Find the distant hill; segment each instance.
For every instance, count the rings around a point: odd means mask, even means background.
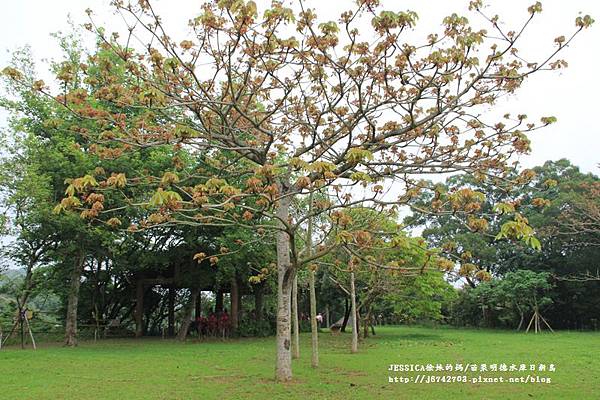
[[[11,279],[19,277],[23,277],[26,273],[21,269],[9,269],[1,271],[0,272],[0,276],[7,277],[5,278]]]

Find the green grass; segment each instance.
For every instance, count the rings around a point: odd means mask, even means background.
[[[152,339],[136,340],[111,340],[81,343],[78,348],[72,349],[50,344],[42,345],[37,351],[6,348],[0,351],[0,399],[295,399],[527,399],[600,399],[600,333],[561,332],[554,334],[528,335],[505,331],[463,330],[446,328],[387,327],[378,329],[377,335],[363,342],[358,354],[349,354],[350,334],[333,337],[327,333],[320,334],[321,365],[316,371],[310,367],[310,336],[303,334],[301,358],[294,362],[294,380],[289,384],[274,383],[274,338],[203,342],[191,340],[184,344],[169,340]],[[416,377],[417,373],[387,373],[388,364],[504,363],[554,363],[557,372],[536,373],[553,378],[551,384],[499,383],[407,383],[388,383],[388,374]],[[488,376],[522,376],[514,373],[484,373]]]

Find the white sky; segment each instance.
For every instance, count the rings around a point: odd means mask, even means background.
[[[538,165],[549,159],[567,158],[587,172],[600,173],[600,130],[594,116],[600,112],[596,96],[600,91],[600,82],[595,73],[600,63],[600,1],[590,0],[543,0],[544,11],[538,18],[520,49],[523,54],[528,49],[534,52],[543,49],[551,49],[553,40],[556,36],[569,34],[574,28],[574,20],[578,13],[590,14],[599,21],[592,28],[583,32],[561,58],[566,58],[570,67],[560,72],[541,72],[527,81],[519,93],[500,105],[500,115],[508,112],[529,114],[530,118],[553,115],[559,118],[557,123],[531,136],[533,148],[532,154],[519,160],[526,166]],[[88,22],[84,10],[89,7],[94,10],[97,20],[110,31],[123,29],[122,21],[109,11],[108,0],[20,0],[3,2],[0,17],[0,69],[7,65],[10,55],[8,51],[27,44],[31,45],[41,77],[45,77],[41,60],[58,57],[59,51],[54,39],[48,34],[59,30],[68,31],[67,17],[69,13],[76,23]],[[466,13],[467,0],[384,0],[386,8],[397,11],[409,9],[416,11],[420,18],[415,34],[423,38],[429,33],[438,31],[443,17],[453,12]],[[201,0],[153,0],[176,39],[183,39],[187,30],[187,21],[198,13]],[[502,21],[514,22],[515,29],[527,16],[526,7],[535,1],[511,0],[492,0],[487,2],[492,13],[500,14]],[[340,11],[350,7],[351,0],[335,1],[305,0],[306,4],[317,9],[319,17],[336,20]],[[0,111],[0,126],[4,125],[6,114]],[[258,0],[259,8],[266,0]]]

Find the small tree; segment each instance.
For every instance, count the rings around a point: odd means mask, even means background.
[[[463,296],[468,300],[457,303],[459,308],[458,312],[464,314],[465,319],[482,320],[483,326],[492,326],[497,320],[513,326],[520,330],[527,315],[532,314],[532,320],[540,318],[540,309],[553,303],[550,294],[553,286],[549,281],[550,274],[543,272],[538,272],[527,270],[518,270],[506,274],[502,277],[481,283],[474,288],[467,287]],[[479,310],[472,307],[474,305],[478,306]],[[540,328],[536,326],[536,331]]]
[[[532,320],[537,318],[540,309],[553,303],[549,293],[552,287],[549,281],[550,274],[546,273],[537,273],[533,271],[525,270],[516,270],[518,271],[508,273],[503,277],[498,286],[500,301],[504,300],[507,305],[517,312],[520,318],[517,330],[521,329],[526,314],[533,313]],[[536,333],[540,324],[536,320]],[[541,317],[544,322],[546,321]]]

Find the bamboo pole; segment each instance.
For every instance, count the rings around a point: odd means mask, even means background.
[[[32,342],[33,349],[35,350],[37,349],[35,339],[34,339],[32,331],[28,320],[27,316],[25,316],[25,321],[27,325],[27,329]]]
[[[530,320],[529,324],[528,325],[525,333],[528,333],[534,320],[535,314],[534,314]]]
[[[542,320],[546,325],[553,334],[554,332],[552,328],[542,315],[540,313],[540,317]]]

